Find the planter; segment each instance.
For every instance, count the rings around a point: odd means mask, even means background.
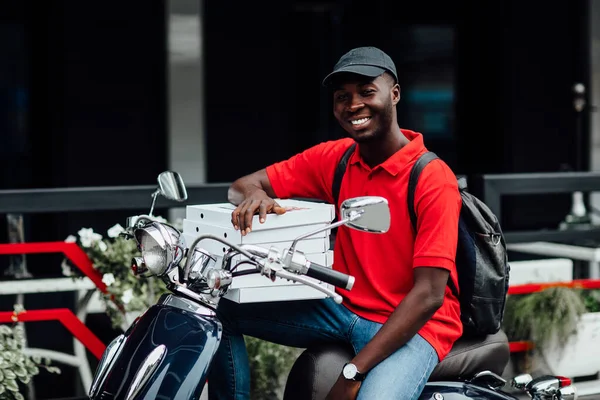
[[[550,343],[542,349],[543,355],[547,364],[552,374],[567,376],[571,378],[590,376],[600,373],[600,347],[598,343],[600,339],[600,312],[583,314],[578,324],[577,333],[570,336],[567,341],[564,347],[561,349],[556,340],[550,341]]]

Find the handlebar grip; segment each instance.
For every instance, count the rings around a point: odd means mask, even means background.
[[[330,268],[327,268],[315,263],[309,262],[309,267],[306,275],[313,278],[333,285],[347,290],[351,290],[353,286],[355,281],[355,277],[334,270]]]

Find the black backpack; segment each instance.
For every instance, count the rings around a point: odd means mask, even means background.
[[[461,318],[464,331],[463,336],[480,336],[497,333],[501,328],[509,282],[510,267],[508,261],[506,243],[498,219],[482,201],[468,192],[465,178],[459,178],[458,182],[462,203],[462,207],[459,220],[456,262],[460,293],[450,278],[448,283],[453,293],[458,297],[461,307]],[[414,231],[416,231],[417,218],[414,207],[414,193],[421,172],[429,162],[438,158],[432,151],[422,154],[413,167],[409,177],[408,199],[409,213]],[[344,154],[336,170],[333,183],[333,196],[337,207],[340,186],[349,158],[357,145],[353,144]]]

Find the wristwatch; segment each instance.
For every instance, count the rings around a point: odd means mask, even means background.
[[[350,380],[359,381],[363,381],[367,375],[359,372],[357,368],[353,363],[350,362],[345,364],[342,370],[342,375],[343,375],[345,379]]]

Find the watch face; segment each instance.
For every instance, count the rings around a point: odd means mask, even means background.
[[[346,364],[343,369],[343,374],[346,379],[353,379],[355,376],[357,372],[357,368],[354,364],[348,363],[350,364]]]

